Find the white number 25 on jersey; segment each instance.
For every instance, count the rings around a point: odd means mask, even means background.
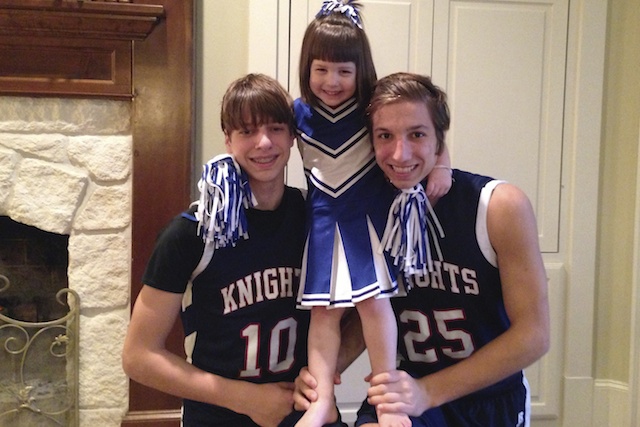
[[[409,360],[416,362],[433,363],[438,361],[438,353],[435,348],[429,348],[419,352],[416,349],[415,343],[424,343],[435,333],[439,334],[452,345],[448,346],[444,346],[439,350],[445,355],[454,359],[463,359],[468,357],[474,352],[474,345],[470,334],[464,330],[451,328],[449,322],[461,320],[465,319],[463,310],[459,309],[454,309],[450,310],[433,310],[433,321],[431,322],[425,313],[415,310],[404,310],[400,316],[400,321],[404,323],[413,323],[416,327],[405,333],[403,337]],[[436,332],[432,331],[431,323],[436,325]]]

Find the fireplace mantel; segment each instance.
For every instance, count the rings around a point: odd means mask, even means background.
[[[72,96],[122,98],[131,98],[133,94],[132,76],[133,68],[133,42],[145,39],[165,15],[163,5],[133,3],[120,1],[62,0],[0,0],[0,95],[43,96]]]

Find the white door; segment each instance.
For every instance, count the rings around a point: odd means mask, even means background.
[[[522,188],[531,200],[537,217],[541,248],[544,254],[558,253],[564,100],[568,17],[568,0],[488,1],[465,1],[435,0],[432,74],[435,81],[447,89],[453,124],[447,136],[453,166],[508,180]],[[544,358],[526,370],[532,391],[532,411],[535,418],[559,417],[562,356],[562,335],[565,278],[563,264],[546,262],[549,281],[551,314],[554,324],[551,350]]]
[[[447,138],[454,166],[505,179],[521,187],[530,197],[537,215],[542,252],[558,252],[558,242],[560,183],[568,14],[568,0],[488,1],[467,2],[446,0],[435,0],[435,9],[433,78],[447,89],[452,117],[452,126]]]

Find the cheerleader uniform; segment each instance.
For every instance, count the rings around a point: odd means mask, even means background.
[[[389,207],[396,193],[376,163],[373,149],[364,121],[363,111],[354,97],[333,109],[322,102],[316,108],[298,99],[293,104],[299,136],[299,146],[309,189],[306,213],[308,233],[305,246],[298,304],[302,307],[311,306],[349,307],[370,297],[391,296],[398,293],[397,269],[387,254],[379,251],[380,240],[384,230]]]

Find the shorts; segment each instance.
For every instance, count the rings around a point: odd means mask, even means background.
[[[529,388],[526,379],[523,375],[521,381],[495,393],[479,395],[475,394],[458,399],[441,406],[442,411],[448,424],[457,427],[485,426],[506,427],[529,427],[531,409]]]

